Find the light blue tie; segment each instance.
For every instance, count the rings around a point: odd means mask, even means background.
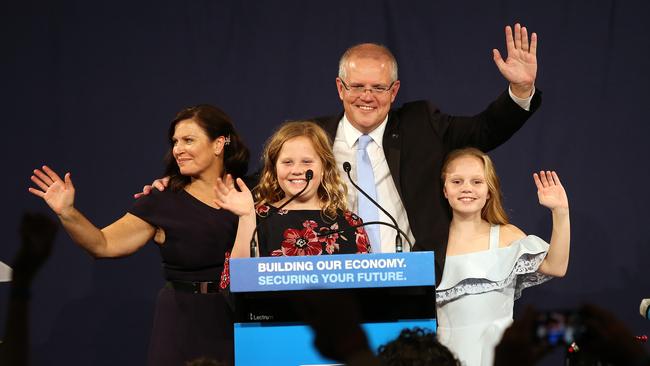
[[[357,148],[357,173],[358,185],[371,197],[376,201],[377,197],[374,175],[371,162],[367,150],[367,146],[373,139],[368,135],[364,134],[359,137]],[[379,221],[379,217],[378,208],[360,192],[358,195],[358,213],[364,222]],[[377,253],[381,252],[381,245],[378,225],[369,225],[364,227],[368,235],[370,244],[373,252]]]

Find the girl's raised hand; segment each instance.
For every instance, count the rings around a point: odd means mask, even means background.
[[[552,210],[558,208],[568,209],[569,205],[567,196],[558,176],[555,171],[541,171],[538,173],[534,173],[533,176],[537,189],[538,198],[540,204]]]
[[[238,191],[235,187],[232,177],[228,174],[225,180],[218,178],[214,188],[216,196],[215,203],[219,206],[233,213],[238,216],[254,215],[254,203],[252,194],[242,179],[238,178],[236,179],[236,183],[241,191]]]

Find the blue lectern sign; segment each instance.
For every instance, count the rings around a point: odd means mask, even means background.
[[[415,252],[406,254],[402,253],[385,253],[358,255],[360,254],[289,257],[234,258],[230,260],[231,292],[253,292],[290,291],[322,289],[428,286],[435,283],[434,258],[433,252]]]

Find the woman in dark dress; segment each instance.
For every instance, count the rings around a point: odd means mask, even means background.
[[[356,226],[361,224],[361,219],[346,209],[346,187],[339,174],[329,140],[325,132],[313,122],[298,121],[284,123],[267,142],[264,152],[264,164],[259,184],[255,189],[255,203],[251,192],[239,177],[236,182],[241,191],[236,190],[228,181],[217,180],[217,204],[239,216],[237,237],[231,254],[233,258],[250,256],[249,243],[256,226],[259,222],[257,235],[261,256],[284,256],[356,253],[367,253],[369,249],[367,235],[364,229]],[[305,175],[309,169],[314,173],[310,182]],[[227,285],[227,278],[222,285]],[[279,210],[287,202],[286,206]]]
[[[237,229],[237,217],[215,204],[214,184],[227,173],[229,177],[221,184],[234,185],[231,176],[242,177],[247,171],[249,152],[239,138],[228,116],[216,107],[205,104],[185,109],[177,114],[169,129],[170,148],[166,172],[170,179],[170,189],[140,198],[124,216],[101,230],[88,221],[74,206],[75,190],[68,172],[62,179],[47,166],[35,170],[31,179],[38,188],[29,188],[30,192],[43,199],[58,216],[67,232],[76,243],[96,258],[109,258],[126,256],[138,250],[152,239],[157,243],[161,252],[166,285],[158,294],[148,360],[149,365],[182,365],[187,361],[204,356],[231,363],[233,355],[232,315],[223,297],[218,291],[218,276],[223,270],[225,252],[233,243]]]

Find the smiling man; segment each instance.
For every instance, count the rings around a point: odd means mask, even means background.
[[[537,67],[536,53],[537,37],[534,32],[529,39],[527,29],[516,23],[513,30],[509,25],[505,28],[507,59],[503,59],[497,49],[492,50],[495,64],[509,84],[508,88],[482,112],[474,116],[462,117],[445,114],[429,102],[423,101],[410,102],[396,108],[392,108],[400,87],[397,63],[392,53],[384,46],[368,43],[356,45],[348,49],[340,59],[336,84],[343,107],[343,114],[316,119],[334,140],[334,151],[340,170],[344,161],[352,164],[351,176],[366,190],[396,219],[400,228],[415,242],[414,250],[434,250],[436,255],[436,279],[440,281],[444,265],[450,218],[441,187],[441,165],[447,153],[454,149],[472,145],[486,152],[507,141],[525,122],[541,103],[541,92],[534,89]],[[387,226],[375,227],[367,226],[373,252],[390,252],[395,250],[395,231]],[[383,213],[375,209],[353,189],[348,190],[348,208],[358,212],[365,221],[377,220],[391,222]]]
[[[448,115],[427,101],[410,102],[396,108],[391,108],[400,88],[397,62],[390,50],[378,44],[366,43],[350,47],[341,57],[336,85],[344,110],[337,115],[313,119],[330,134],[338,167],[342,171],[344,161],[352,164],[351,176],[395,218],[399,226],[414,243],[414,250],[434,250],[436,259],[436,280],[441,281],[444,266],[450,219],[450,213],[441,188],[441,167],[446,154],[453,149],[472,146],[487,152],[507,141],[526,121],[541,104],[541,92],[534,87],[537,69],[537,36],[534,32],[529,38],[527,29],[516,23],[514,27],[505,26],[507,58],[503,59],[498,49],[493,49],[493,59],[499,71],[509,83],[508,89],[479,114],[465,117]],[[358,213],[366,221],[391,221],[349,185],[348,194],[348,208]],[[366,225],[373,252],[391,252],[395,250],[395,230],[387,226]],[[162,191],[167,183],[165,178],[154,181],[153,186]],[[135,194],[135,198],[149,193],[152,186],[145,186],[142,193]]]

